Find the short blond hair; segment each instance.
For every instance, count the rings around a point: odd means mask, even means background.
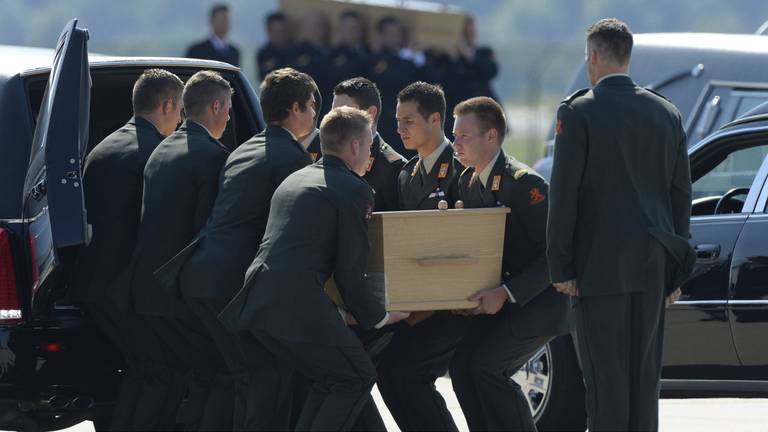
[[[230,97],[234,92],[228,81],[222,77],[219,73],[208,70],[203,70],[196,73],[187,80],[182,95],[182,99],[185,111],[188,116],[196,116],[202,114],[208,106],[217,100],[221,100],[226,97]]]
[[[368,112],[352,107],[343,106],[333,109],[326,115],[322,119],[320,127],[321,147],[323,152],[339,153],[343,151],[345,145],[354,140],[361,137],[366,131],[370,129],[372,122],[372,117]]]

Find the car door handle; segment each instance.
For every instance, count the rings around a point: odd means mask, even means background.
[[[696,252],[698,262],[699,261],[710,261],[714,260],[718,258],[720,254],[721,248],[719,244],[700,244],[693,247]]]

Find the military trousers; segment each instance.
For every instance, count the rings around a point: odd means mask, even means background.
[[[436,379],[446,374],[452,355],[469,329],[470,317],[438,311],[435,315],[413,326],[403,323],[398,324],[391,342],[384,352],[378,367],[379,378],[377,382],[379,390],[390,412],[402,431],[457,431],[458,429],[444,400],[435,387]]]
[[[588,425],[589,431],[654,431],[658,429],[658,401],[659,397],[665,311],[665,294],[664,284],[661,280],[658,285],[650,286],[644,291],[625,294],[580,297],[575,299],[575,336],[585,382]]]
[[[288,362],[300,373],[310,381],[311,385],[295,429],[301,431],[344,431],[352,428],[361,410],[370,397],[370,392],[376,380],[376,372],[374,366],[362,345],[350,346],[335,346],[318,343],[295,342],[276,338],[265,332],[258,331],[253,334],[273,353]]]
[[[507,431],[535,431],[536,428],[528,402],[520,387],[510,376],[519,369],[539,350],[551,340],[553,336],[520,336],[515,334],[510,327],[509,308],[505,308],[495,315],[481,315],[472,318],[471,329],[457,349],[450,363],[450,374],[454,391],[464,414],[470,431],[502,430]]]
[[[153,331],[144,318],[131,311],[117,306],[108,296],[103,299],[88,302],[86,308],[97,326],[122,353],[126,363],[125,372],[117,394],[110,427],[111,430],[171,430],[175,428],[178,409],[186,390],[185,379],[183,375],[167,368],[166,365],[173,362],[174,355],[169,352],[157,334]]]
[[[387,325],[381,329],[373,329],[366,331],[360,330],[356,325],[349,328],[354,331],[362,343],[366,351],[375,365],[377,365],[384,350],[393,336],[392,330]],[[357,431],[384,432],[388,431],[372,396],[369,396],[351,430]],[[312,382],[300,373],[295,373],[292,387],[293,391],[292,406],[301,408],[306,400]],[[297,424],[300,410],[292,410],[291,417],[291,429]]]
[[[170,369],[186,371],[188,389],[187,400],[182,420],[187,430],[231,430],[233,425],[234,385],[232,378],[216,345],[205,329],[203,324],[187,308],[171,317],[145,316],[164,343],[173,353],[176,359],[173,364],[167,365]]]
[[[212,300],[189,297],[184,297],[185,303],[203,325],[225,361],[233,387],[232,402],[234,407],[232,429],[236,431],[258,431],[289,430],[288,420],[290,415],[289,383],[292,370],[279,360],[258,341],[247,333],[233,333],[216,317],[221,309],[220,304]],[[228,403],[231,399],[221,398],[220,403]]]

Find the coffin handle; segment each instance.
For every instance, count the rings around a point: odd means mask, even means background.
[[[456,265],[470,265],[478,263],[479,259],[475,257],[465,256],[450,256],[448,257],[422,257],[412,259],[420,266],[433,266]]]

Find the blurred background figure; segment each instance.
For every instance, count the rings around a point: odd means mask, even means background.
[[[484,96],[490,97],[499,102],[498,98],[491,87],[491,81],[498,74],[498,65],[493,50],[489,47],[477,47],[477,31],[474,17],[468,16],[465,21],[464,32],[464,39],[451,54],[454,62],[453,73],[449,75],[450,83],[446,85],[450,87],[453,95],[459,102],[473,97]]]
[[[275,12],[267,15],[265,22],[267,41],[257,52],[257,58],[258,82],[264,79],[267,74],[275,70],[291,65],[294,53],[294,49],[288,18],[281,12]]]
[[[399,153],[408,159],[415,155],[414,151],[405,149],[398,135],[394,116],[398,92],[409,84],[420,79],[416,65],[410,59],[402,58],[400,54],[405,42],[405,35],[402,23],[394,17],[388,16],[379,20],[377,27],[379,46],[378,51],[373,55],[368,63],[369,68],[365,76],[376,84],[380,90],[382,102],[382,110],[378,126],[378,130],[382,137]]]
[[[331,54],[330,41],[330,26],[327,16],[319,11],[310,11],[303,16],[299,24],[300,38],[291,62],[292,67],[311,76],[317,85],[321,95],[323,103],[317,105],[317,113],[321,116],[330,110],[334,83],[330,81],[330,74],[328,63]]]
[[[356,77],[366,75],[367,70],[366,65],[371,52],[366,43],[366,23],[361,15],[357,11],[348,10],[341,13],[336,30],[337,40],[336,46],[331,51],[328,67],[329,81],[332,87],[341,82]],[[323,97],[327,100],[331,99]]]
[[[240,66],[240,53],[238,48],[234,45],[228,42],[227,38],[230,31],[230,20],[229,5],[221,3],[213,6],[210,10],[209,15],[210,35],[204,40],[189,47],[186,53],[186,57],[222,61],[236,66]]]
[[[460,102],[473,97],[484,96],[490,97],[501,103],[491,86],[491,82],[496,76],[499,69],[493,50],[489,47],[477,47],[477,31],[474,16],[467,16],[464,25],[463,39],[452,52],[448,53],[448,60],[444,57],[434,60],[438,64],[434,67],[440,70],[439,77],[445,88],[448,112],[452,112],[454,106]],[[446,122],[446,130],[450,132],[451,122]]]

